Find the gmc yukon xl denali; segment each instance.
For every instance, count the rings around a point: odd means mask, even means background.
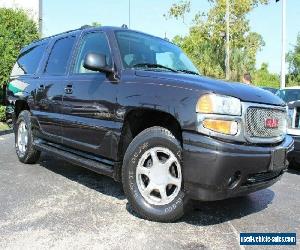
[[[177,46],[163,39],[123,28],[106,27],[96,28],[86,27],[36,41],[22,49],[13,70],[7,92],[8,110],[14,121],[15,141],[16,152],[20,161],[29,164],[37,162],[41,152],[46,152],[101,174],[107,175],[122,183],[125,194],[133,209],[143,218],[163,222],[176,220],[183,215],[189,200],[209,201],[244,195],[270,186],[279,180],[287,166],[286,154],[293,149],[293,139],[287,135],[287,107],[281,99],[267,91],[243,84],[218,81],[201,76],[193,64]]]

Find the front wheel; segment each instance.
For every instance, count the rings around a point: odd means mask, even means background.
[[[182,149],[179,143],[169,130],[159,127],[153,127],[145,130],[135,137],[129,146],[124,157],[122,172],[122,179],[124,191],[131,205],[136,212],[145,219],[163,222],[171,222],[176,220],[183,216],[185,207],[185,195],[183,189],[182,160],[181,157]]]

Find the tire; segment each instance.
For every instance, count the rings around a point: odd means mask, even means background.
[[[33,146],[33,137],[31,125],[31,115],[29,111],[25,110],[20,113],[20,114],[15,125],[15,146],[17,155],[20,162],[27,164],[33,164],[37,162],[39,160],[40,156],[40,151],[36,150]]]
[[[183,216],[186,206],[187,201],[183,190],[182,157],[182,149],[180,144],[169,130],[160,127],[152,127],[145,130],[136,136],[130,144],[127,149],[124,157],[122,171],[122,181],[125,194],[134,211],[143,218],[148,220],[162,222],[174,222]],[[174,184],[167,184],[171,181]]]

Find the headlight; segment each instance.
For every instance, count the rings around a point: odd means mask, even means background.
[[[232,115],[237,116],[241,115],[241,101],[238,99],[233,97],[217,95],[215,94],[207,94],[200,97],[197,103],[196,110],[196,112],[206,114],[215,114]]]

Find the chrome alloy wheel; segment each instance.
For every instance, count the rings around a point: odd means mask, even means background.
[[[138,188],[141,194],[147,202],[153,205],[164,205],[168,204],[174,200],[177,196],[181,188],[182,179],[181,166],[176,157],[169,149],[162,147],[155,147],[148,150],[143,154],[138,163],[136,171],[136,180]]]
[[[28,130],[26,125],[25,122],[21,121],[18,128],[17,147],[20,153],[23,155],[25,154],[28,146]]]

